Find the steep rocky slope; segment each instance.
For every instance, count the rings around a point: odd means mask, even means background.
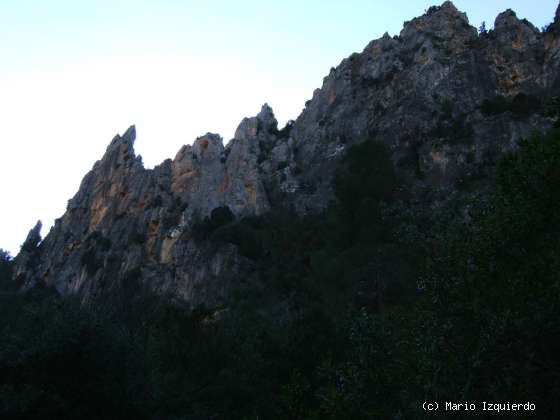
[[[406,23],[399,36],[385,36],[368,44],[362,53],[351,55],[330,72],[296,121],[279,130],[272,111],[266,103],[256,117],[243,119],[231,141],[225,147],[219,135],[209,133],[182,147],[173,160],[167,160],[153,169],[146,169],[134,151],[135,128],[112,140],[103,157],[84,178],[77,194],[69,201],[67,210],[41,242],[39,224],[31,231],[16,260],[14,277],[23,290],[41,284],[55,287],[61,294],[78,293],[87,301],[108,292],[134,293],[143,284],[156,290],[173,292],[189,303],[221,304],[233,288],[252,283],[253,262],[239,253],[235,245],[194,240],[194,227],[215,209],[227,206],[236,218],[261,215],[274,208],[292,206],[298,214],[319,214],[333,198],[331,180],[340,158],[349,146],[372,138],[389,146],[392,160],[412,191],[428,203],[438,203],[452,191],[480,188],[491,175],[496,160],[536,129],[548,129],[554,122],[545,112],[551,99],[560,94],[560,13],[544,34],[509,10],[497,16],[494,30],[480,34],[450,2],[430,8],[425,15]]]

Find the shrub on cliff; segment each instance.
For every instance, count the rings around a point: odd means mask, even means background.
[[[0,248],[0,288],[7,287],[11,281],[12,265],[12,259],[10,253]]]

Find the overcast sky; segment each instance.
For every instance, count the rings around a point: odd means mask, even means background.
[[[151,167],[174,155],[182,145],[209,131],[219,133],[226,143],[243,117],[255,115],[265,101],[272,107],[280,123],[296,118],[325,75],[345,57],[364,48],[367,43],[387,31],[392,35],[400,33],[403,22],[421,14],[435,2],[424,0],[353,0],[349,1],[307,0],[250,1],[108,0],[81,1],[77,0],[0,0],[0,177],[3,181],[0,211],[0,246],[15,255],[29,230],[39,218],[44,222],[43,236],[47,234],[53,220],[64,213],[67,202],[75,193],[83,176],[101,156],[114,135],[135,123],[137,130],[136,152],[142,155],[146,166]],[[557,0],[457,0],[454,5],[467,13],[472,24],[477,27],[484,20],[490,29],[497,14],[509,7],[539,27],[553,20]]]

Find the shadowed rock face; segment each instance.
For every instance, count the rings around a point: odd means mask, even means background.
[[[78,293],[86,300],[108,293],[130,293],[144,283],[159,291],[171,291],[192,304],[219,305],[240,282],[250,282],[253,266],[233,245],[198,243],[191,238],[193,225],[219,207],[227,205],[236,217],[264,214],[272,208],[290,204],[299,214],[319,212],[332,200],[331,181],[338,160],[350,145],[372,138],[389,145],[396,168],[420,197],[431,191],[430,200],[441,200],[451,191],[485,184],[498,157],[536,129],[548,129],[554,122],[543,112],[549,99],[560,94],[560,19],[557,12],[554,24],[544,34],[509,10],[497,16],[494,30],[480,35],[450,1],[438,7],[430,8],[426,14],[406,23],[399,36],[384,35],[333,68],[292,126],[279,130],[272,110],[266,103],[256,117],[243,119],[231,141],[224,147],[221,136],[209,133],[182,147],[173,160],[167,160],[152,170],[144,169],[141,158],[134,153],[135,126],[112,140],[104,155],[84,178],[77,194],[69,201],[67,210],[41,243],[39,233],[40,225],[33,230],[16,260],[15,278],[24,289],[40,283],[55,287],[61,294]]]
[[[369,44],[362,53],[352,55],[331,71],[295,123],[292,133],[298,152],[296,162],[304,168],[301,181],[313,186],[311,195],[300,194],[294,199],[301,211],[314,210],[325,202],[319,197],[328,196],[332,162],[349,145],[367,138],[373,138],[386,143],[392,149],[394,162],[402,173],[410,174],[416,189],[429,188],[454,189],[470,180],[487,177],[500,154],[514,147],[517,139],[528,136],[535,129],[546,129],[551,123],[541,111],[550,97],[558,94],[558,38],[555,31],[558,23],[546,34],[539,33],[529,22],[519,20],[511,10],[497,16],[494,30],[480,36],[468,22],[466,15],[458,11],[449,1],[438,8],[433,8],[425,15],[406,23],[399,36],[391,38],[387,34]],[[513,103],[530,103],[525,113],[522,106],[514,107]],[[507,105],[501,108],[495,105],[501,101]]]

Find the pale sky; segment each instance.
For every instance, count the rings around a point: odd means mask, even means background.
[[[29,230],[39,218],[43,221],[43,237],[47,234],[54,220],[64,213],[67,202],[76,192],[82,178],[102,156],[112,137],[135,123],[137,131],[136,152],[142,155],[146,166],[153,167],[167,158],[172,158],[182,145],[209,131],[219,133],[227,144],[242,117],[255,115],[265,101],[272,107],[281,125],[296,118],[330,69],[352,53],[362,51],[368,42],[388,31],[392,35],[400,33],[403,21],[421,15],[430,5],[442,3],[428,0],[355,0],[339,1],[317,0],[238,1],[142,0],[0,0],[0,178],[3,184],[2,203],[0,207],[0,246],[15,255]],[[499,11],[511,8],[540,28],[552,20],[557,4],[557,0],[456,0],[454,5],[467,13],[472,24],[477,27],[485,20],[489,29]]]

